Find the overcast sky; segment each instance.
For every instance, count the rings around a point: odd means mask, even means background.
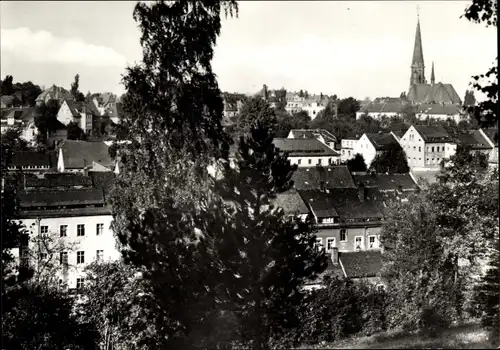
[[[460,17],[470,1],[388,1],[384,2],[352,1],[299,1],[259,2],[241,1],[238,18],[224,20],[221,35],[218,39],[213,65],[221,90],[248,93],[256,92],[266,83],[270,88],[303,89],[313,93],[336,94],[340,97],[358,97],[397,96],[408,88],[417,17],[417,4],[419,7],[426,75],[429,81],[431,64],[435,62],[436,80],[453,84],[462,99],[472,75],[486,72],[492,65],[497,54],[496,29],[472,23]],[[101,1],[83,2],[15,1],[1,1],[0,5],[1,23],[1,76],[13,75],[15,82],[29,80],[46,87],[55,84],[69,89],[74,76],[80,73],[80,91],[123,93],[121,77],[127,65],[141,60],[140,34],[132,15],[135,2]]]

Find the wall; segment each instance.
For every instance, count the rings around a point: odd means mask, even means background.
[[[362,239],[361,250],[368,250],[379,249],[379,237],[381,229],[381,225],[370,225],[373,227],[366,226],[362,227],[344,226],[346,230],[346,241],[342,242],[340,240],[340,233],[341,227],[327,228],[318,227],[316,236],[322,240],[323,247],[327,248],[327,244],[327,238],[335,238],[335,245],[339,250],[341,252],[349,252],[356,251],[355,240],[356,235],[363,237]],[[368,236],[376,236],[375,241],[376,243],[374,248],[370,249],[369,246],[369,240]],[[331,252],[327,249],[327,253]]]
[[[371,164],[377,153],[374,147],[369,140],[365,134],[358,140],[353,150],[354,155],[359,153],[363,156],[365,163],[367,166],[367,168],[369,168]]]
[[[76,279],[83,275],[83,269],[96,258],[96,250],[103,250],[103,256],[104,260],[116,260],[120,258],[120,254],[116,247],[116,241],[110,226],[112,219],[111,215],[97,215],[95,216],[65,217],[51,218],[42,218],[40,221],[40,226],[48,226],[49,233],[53,238],[61,241],[68,250],[68,261],[69,267],[67,277],[67,283],[69,288],[76,288]],[[37,235],[39,231],[37,219],[21,219],[21,221],[30,232],[31,236]],[[85,224],[85,235],[81,237],[77,236],[77,224]],[[84,251],[85,264],[77,264],[77,251]],[[59,231],[61,225],[67,225],[67,237],[60,237]],[[96,236],[96,224],[104,223],[104,229],[102,234]],[[59,261],[59,253],[57,252],[54,257]]]
[[[59,109],[59,110],[57,114],[57,118],[62,124],[67,125],[75,119],[72,114],[70,109],[65,100]]]
[[[420,168],[426,166],[425,161],[425,143],[420,134],[416,130],[412,125],[407,131],[401,138],[399,142],[404,151],[405,152],[408,164],[412,168]]]
[[[296,164],[300,167],[312,167],[318,165],[318,161],[321,160],[321,166],[326,166],[330,164],[340,164],[340,157],[336,156],[316,156],[310,155],[312,156],[289,156],[288,158],[291,164]],[[308,163],[310,159],[311,163]]]

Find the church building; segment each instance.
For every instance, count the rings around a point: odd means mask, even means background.
[[[408,101],[413,104],[430,104],[461,105],[462,101],[452,85],[439,82],[435,83],[434,61],[432,64],[432,69],[430,79],[430,85],[427,81],[425,75],[425,67],[423,53],[420,25],[419,18],[417,24],[411,70],[410,85],[407,97]]]

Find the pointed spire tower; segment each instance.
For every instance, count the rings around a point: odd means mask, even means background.
[[[410,86],[414,84],[426,84],[425,73],[425,68],[423,54],[421,35],[419,17],[417,14],[417,25],[415,39],[413,56],[411,68],[411,73]]]
[[[434,66],[434,62],[432,62],[431,78],[430,78],[432,86],[433,85],[435,84],[435,79]]]

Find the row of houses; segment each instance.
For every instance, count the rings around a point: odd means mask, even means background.
[[[55,257],[63,267],[59,278],[72,289],[83,285],[85,276],[83,270],[90,262],[117,259],[119,254],[111,227],[112,216],[108,198],[114,176],[119,172],[119,160],[113,160],[108,154],[109,143],[99,142],[69,141],[60,142],[54,151],[44,152],[15,152],[8,170],[19,172],[22,176],[18,185],[19,215],[18,220],[23,223],[31,237],[46,238],[59,243],[55,255],[43,250],[38,252],[39,261]],[[360,278],[372,272],[350,265],[367,260],[366,256],[380,256],[379,232],[383,221],[384,211],[390,200],[404,200],[405,196],[418,187],[411,175],[375,175],[351,174],[346,166],[314,163],[314,166],[300,166],[293,176],[294,188],[277,196],[275,204],[283,207],[288,216],[313,217],[318,229],[317,246],[336,256],[337,266],[342,266],[348,278]],[[294,130],[291,142],[314,140],[328,149],[335,148],[335,136],[320,130],[312,131]],[[20,254],[22,262],[27,250],[22,248]],[[36,251],[36,247],[29,247],[28,251]],[[278,147],[285,141],[277,140]],[[318,160],[319,155],[313,154]]]
[[[382,133],[366,133],[358,137],[348,138],[341,140],[341,161],[344,162],[352,158],[357,154],[361,154],[369,167],[375,156],[390,147],[396,145],[401,146],[406,155],[408,164],[413,171],[440,170],[441,162],[455,154],[457,145],[465,145],[471,147],[472,151],[485,154],[491,167],[498,167],[498,140],[494,137],[498,129],[492,128],[473,130],[465,130],[455,134],[451,134],[442,127],[438,126],[426,126],[412,125],[405,133],[396,132]]]
[[[359,119],[365,115],[378,120],[385,116],[386,117],[400,117],[407,111],[411,111],[415,113],[416,118],[420,120],[424,120],[428,118],[432,118],[440,120],[446,120],[451,119],[458,123],[462,121],[468,120],[468,115],[460,104],[429,103],[413,104],[402,101],[394,101],[393,99],[374,101],[362,106],[360,110],[356,113],[356,118]]]
[[[69,123],[75,123],[86,135],[101,134],[107,133],[110,127],[119,124],[122,114],[121,103],[117,101],[113,94],[97,94],[89,101],[79,102],[75,101],[69,92],[64,89],[54,85],[40,94],[36,101],[37,107],[26,107],[6,108],[1,110],[1,134],[12,128],[19,128],[21,132],[21,138],[33,146],[37,145],[39,131],[35,124],[35,120],[40,112],[38,108],[52,101],[56,101],[59,106],[56,116],[56,123],[51,128],[47,136],[47,145],[52,146],[55,142],[67,139],[67,127]]]

